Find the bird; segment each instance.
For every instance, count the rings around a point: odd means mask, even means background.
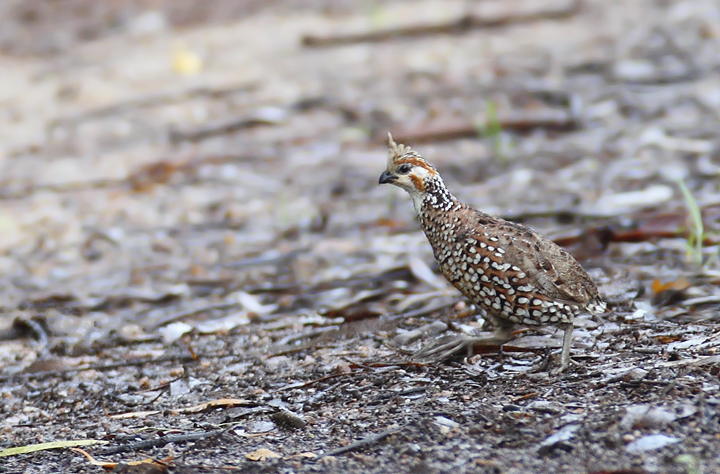
[[[595,284],[589,275],[571,254],[543,235],[524,225],[499,218],[475,209],[462,202],[450,193],[437,169],[409,146],[395,143],[389,132],[387,169],[379,177],[379,184],[391,184],[407,191],[411,197],[419,224],[431,245],[440,273],[471,302],[482,309],[495,328],[494,336],[482,342],[501,345],[510,340],[516,325],[529,326],[555,325],[564,330],[559,372],[565,371],[569,365],[574,317],[584,313],[598,315],[606,311],[607,305],[602,300]]]

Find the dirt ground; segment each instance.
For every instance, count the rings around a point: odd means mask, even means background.
[[[345,473],[719,473],[720,454],[720,4],[713,0],[502,0],[342,1],[2,0],[0,4],[0,467],[1,473],[102,472],[87,456],[66,446],[18,454],[7,449],[54,442],[88,441],[80,447],[97,462],[126,463],[151,458],[171,464],[170,472]],[[599,319],[577,319],[569,371],[555,374],[562,332],[552,327],[522,331],[504,347],[483,347],[442,360],[417,360],[412,354],[439,338],[487,331],[480,314],[441,278],[404,192],[376,184],[386,160],[384,138],[389,131],[434,163],[455,195],[481,210],[532,226],[570,250],[592,274],[611,310]],[[115,472],[151,472],[119,463]]]

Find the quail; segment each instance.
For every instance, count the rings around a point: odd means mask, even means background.
[[[496,328],[495,335],[491,342],[501,344],[510,340],[515,323],[527,326],[556,325],[564,330],[560,371],[566,370],[569,362],[574,318],[581,313],[601,314],[606,308],[593,281],[572,255],[544,236],[526,226],[498,218],[472,208],[460,201],[449,192],[437,170],[410,147],[395,143],[388,133],[388,157],[387,168],[379,178],[379,184],[391,184],[406,190],[412,199],[419,223],[432,247],[439,269],[446,279],[473,303],[483,309]]]

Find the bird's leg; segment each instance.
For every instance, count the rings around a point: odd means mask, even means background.
[[[562,351],[561,354],[561,365],[558,372],[564,372],[567,368],[570,362],[570,351],[572,340],[572,336],[574,327],[572,323],[568,323],[563,326],[564,331]]]
[[[493,323],[494,329],[494,335],[490,338],[484,339],[490,342],[485,342],[486,346],[494,343],[501,345],[512,339],[512,335],[515,325],[514,323],[506,319],[500,318],[490,315],[484,316]]]

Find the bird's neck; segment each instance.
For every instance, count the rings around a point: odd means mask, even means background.
[[[462,208],[462,203],[450,193],[440,178],[436,178],[425,183],[425,189],[423,193],[413,196],[413,200],[419,221],[423,229],[427,232],[438,225],[452,214]]]

